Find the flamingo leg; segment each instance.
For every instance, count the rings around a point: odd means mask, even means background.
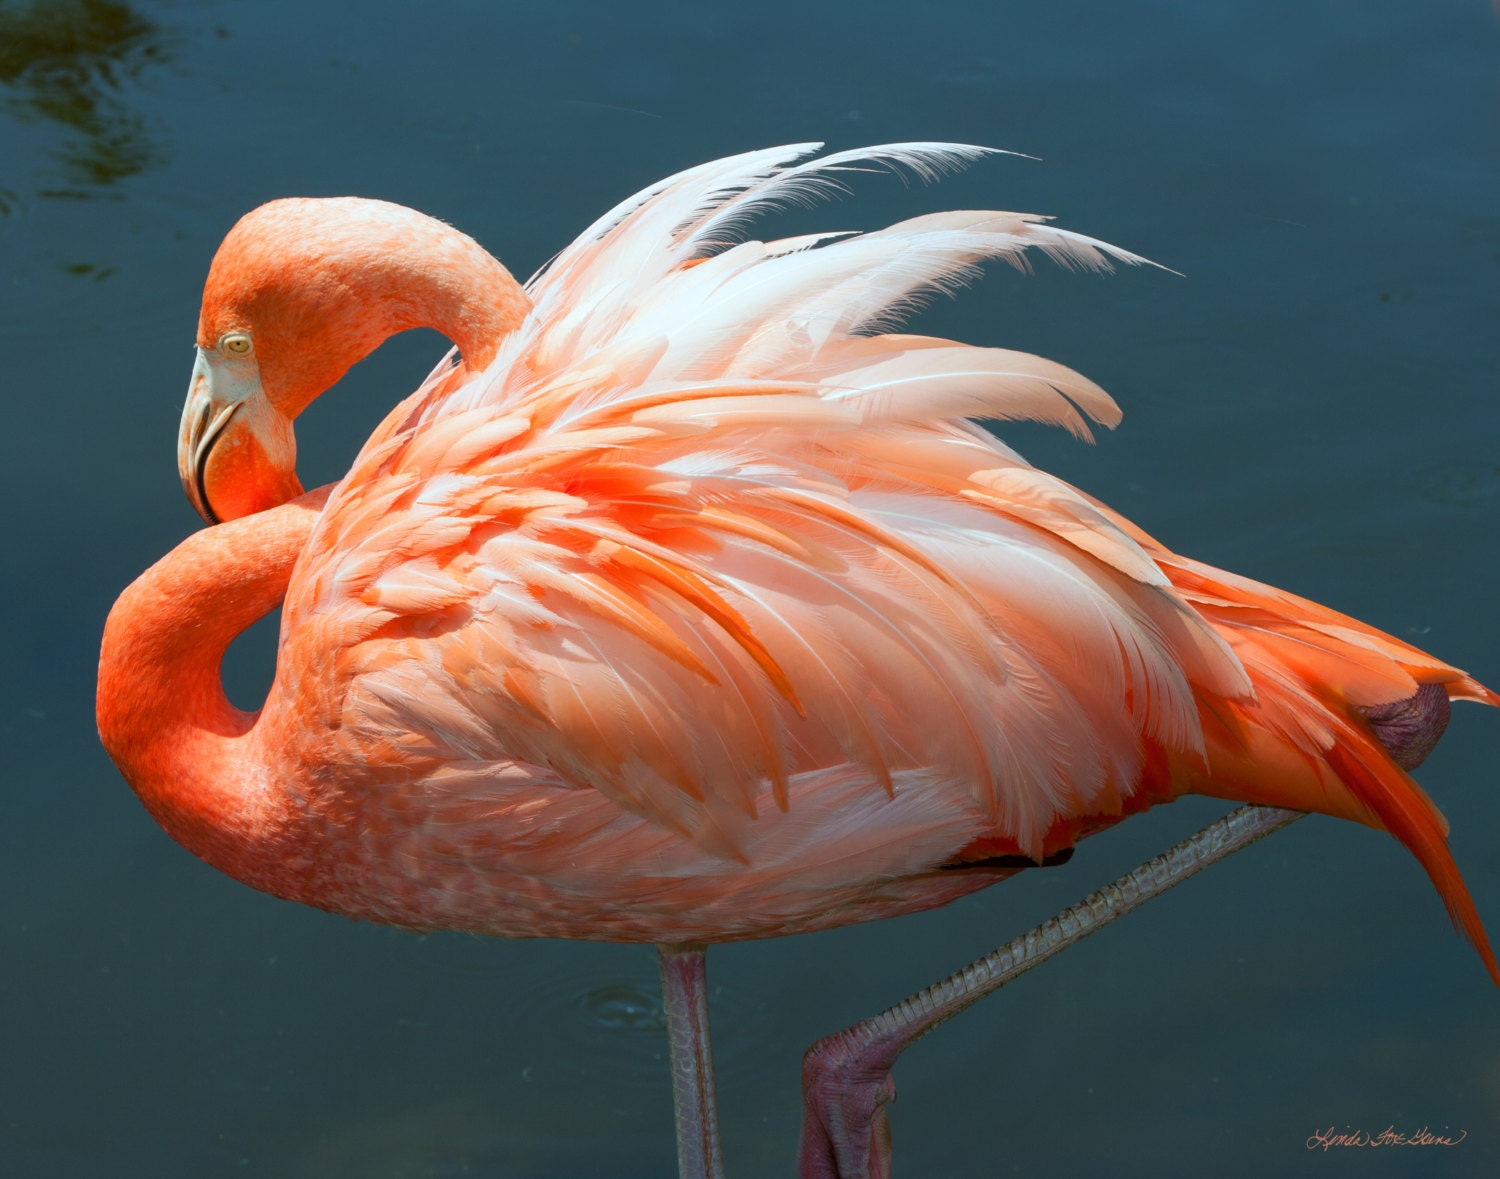
[[[679,1179],[723,1179],[708,1017],[704,945],[670,944],[657,946],[668,1031],[677,1139]]]
[[[880,1014],[815,1043],[803,1060],[804,1125],[799,1162],[799,1179],[889,1179],[892,1153],[885,1105],[896,1096],[891,1070],[899,1053],[929,1031],[999,987],[1194,874],[1302,816],[1300,811],[1244,806],[1036,928],[944,980],[913,995]]]

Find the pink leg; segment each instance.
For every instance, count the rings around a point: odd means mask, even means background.
[[[817,1042],[806,1053],[803,1064],[804,1122],[799,1167],[799,1179],[889,1179],[891,1164],[891,1138],[884,1106],[896,1096],[891,1070],[899,1053],[907,1046],[990,992],[1211,864],[1301,817],[1301,812],[1247,806],[1225,817],[1013,942],[869,1020]]]
[[[658,949],[665,1013],[667,1017],[677,1138],[679,1179],[723,1179],[709,1030],[705,972],[705,947],[701,945],[659,945]]]

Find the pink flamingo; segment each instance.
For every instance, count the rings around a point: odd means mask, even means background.
[[[189,538],[124,591],[105,626],[97,716],[105,746],[148,809],[175,840],[254,888],[347,915],[413,929],[657,943],[662,948],[684,1174],[719,1175],[701,968],[704,944],[801,932],[928,909],[1070,853],[1078,839],[1187,792],[1337,816],[1389,831],[1413,852],[1498,983],[1495,958],[1445,841],[1446,823],[1408,773],[1442,732],[1450,699],[1500,700],[1462,672],[1333,610],[1176,555],[1100,503],[1032,466],[966,418],[1039,419],[1080,433],[1120,417],[1108,395],[1076,372],[1031,355],[883,331],[922,292],[951,287],[984,258],[1022,264],[1024,250],[1090,269],[1141,258],[1025,214],[962,211],[919,217],[874,233],[729,243],[755,210],[819,192],[842,170],[875,161],[933,174],[980,153],[952,145],[906,144],[796,162],[808,146],[749,153],[673,175],[609,211],[524,287],[470,238],[419,213],[367,199],[281,200],[246,215],[219,249],[207,282],[178,456],[186,492],[213,526]],[[889,1067],[900,1046],[975,996],[973,975],[809,1053],[804,1175],[886,1174]],[[300,494],[291,421],[391,334],[423,324],[445,333],[460,350],[389,415],[336,487]],[[1061,944],[1292,815],[1255,809],[1026,942],[1020,957]],[[224,698],[218,663],[234,636],[284,601],[277,674],[262,710],[241,713]]]

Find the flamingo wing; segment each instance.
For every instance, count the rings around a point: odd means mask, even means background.
[[[1202,756],[1195,689],[1239,696],[1249,684],[1227,645],[1182,600],[1140,544],[1077,491],[1035,469],[962,417],[1037,418],[1087,433],[1086,418],[1113,424],[1119,413],[1104,392],[1068,368],[1023,354],[900,335],[868,335],[927,292],[961,281],[985,257],[1019,262],[1029,246],[1087,267],[1135,257],[1021,214],[973,212],[926,216],[872,234],[726,246],[718,237],[752,206],[798,196],[820,173],[760,154],[696,169],[620,206],[529,284],[537,309],[483,375],[419,391],[386,420],[331,500],[289,593],[283,658],[299,681],[280,698],[312,709],[343,744],[329,757],[453,764],[519,761],[731,861],[751,860],[760,815],[791,812],[833,772],[883,799],[911,790],[943,793],[949,805],[933,809],[949,854],[982,834],[1040,859],[1058,817],[1116,813],[1140,784],[1148,743]],[[962,153],[910,144],[875,156],[943,167]]]

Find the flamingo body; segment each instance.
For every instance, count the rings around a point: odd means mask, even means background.
[[[444,227],[374,202],[286,202],[235,230],[210,280],[198,346],[219,380],[235,363],[255,405],[229,417],[288,422],[321,386],[393,331],[422,321],[444,326],[463,350],[390,414],[334,489],[273,508],[297,491],[286,446],[254,433],[222,461],[203,422],[183,417],[196,497],[241,517],[189,539],[122,596],[106,628],[99,694],[100,733],[127,777],[171,834],[218,867],[265,890],[351,916],[422,929],[666,943],[721,941],[800,932],[931,908],[1066,852],[1082,837],[1186,791],[1323,812],[1387,829],[1411,848],[1494,973],[1485,934],[1444,842],[1445,822],[1395,758],[1413,765],[1450,697],[1498,702],[1467,675],[1372,628],[1296,597],[1179,557],[1080,491],[1038,470],[967,418],[1040,419],[1084,433],[1119,416],[1102,389],[1063,366],[1019,353],[881,331],[914,298],[965,277],[977,262],[1038,249],[1069,265],[1099,268],[1137,257],[1022,214],[967,212],[923,216],[875,233],[727,244],[734,226],[757,207],[804,194],[863,159],[938,171],[973,151],[907,144],[791,165],[800,148],[748,154],[673,176],[607,213],[520,292]],[[222,699],[216,661],[231,638],[285,595],[276,679],[259,715],[239,714]],[[382,259],[319,287],[317,258],[278,267],[287,219],[344,236],[341,258]],[[224,350],[238,332],[253,336],[258,376]]]

